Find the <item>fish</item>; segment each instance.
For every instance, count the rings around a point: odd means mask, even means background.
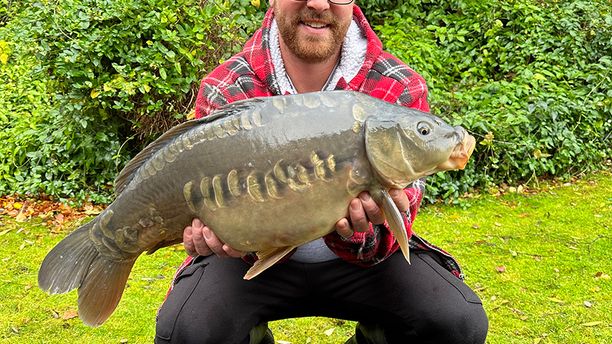
[[[392,188],[404,188],[417,179],[437,172],[464,168],[475,146],[475,139],[463,128],[450,126],[434,115],[394,104],[355,91],[327,91],[292,95],[253,98],[228,104],[206,117],[184,122],[164,133],[129,161],[115,179],[115,200],[95,218],[73,231],[51,249],[42,262],[38,275],[39,288],[51,294],[64,293],[78,288],[78,313],[84,323],[93,327],[101,325],[109,318],[119,303],[132,268],[139,255],[182,242],[182,231],[197,217],[210,227],[221,240],[237,250],[257,253],[258,259],[243,278],[252,279],[280,260],[299,246],[332,232],[338,220],[347,216],[349,202],[363,191],[368,191],[384,213],[388,223],[405,257],[409,258],[408,238],[402,215],[387,192]]]

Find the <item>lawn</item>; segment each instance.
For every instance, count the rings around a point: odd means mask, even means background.
[[[606,171],[568,184],[556,185],[541,185],[538,192],[512,192],[508,189],[501,195],[472,196],[461,206],[436,205],[424,207],[415,224],[415,230],[424,237],[453,253],[462,264],[467,282],[481,296],[490,319],[489,343],[612,343],[612,263],[609,252],[612,248],[612,174]],[[118,308],[108,321],[99,328],[85,327],[76,316],[76,293],[50,296],[37,289],[37,268],[49,249],[78,224],[71,221],[60,226],[49,223],[58,216],[55,212],[32,216],[9,216],[12,204],[0,204],[0,254],[0,343],[151,343],[153,338],[156,309],[162,301],[174,270],[185,256],[180,247],[167,248],[139,259],[131,275],[123,298]],[[303,318],[275,322],[271,324],[278,343],[343,343],[352,331],[353,323],[335,319]],[[27,209],[28,203],[18,205]]]

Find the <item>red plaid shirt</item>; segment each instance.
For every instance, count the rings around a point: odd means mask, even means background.
[[[234,56],[218,67],[202,80],[196,103],[196,117],[200,118],[209,114],[221,106],[236,101],[256,97],[280,95],[280,89],[275,76],[270,49],[269,35],[274,15],[271,7],[267,12],[262,26],[246,44],[242,52]],[[382,43],[371,28],[359,7],[353,5],[354,19],[367,39],[367,49],[364,63],[352,81],[340,78],[334,89],[352,90],[362,92],[386,101],[428,112],[427,87],[424,79],[400,60],[382,50]],[[386,224],[370,227],[369,232],[355,232],[353,236],[347,239],[343,238],[334,231],[324,238],[329,248],[342,259],[352,263],[364,266],[371,266],[385,259],[397,250],[399,246]],[[445,264],[456,276],[460,276],[459,267],[449,255],[412,234],[412,223],[415,218],[423,196],[425,182],[417,181],[405,190],[410,202],[410,209],[404,215],[404,220],[410,240],[410,249],[434,251],[440,253],[439,258],[449,261]],[[190,256],[182,265],[179,271],[191,262]]]

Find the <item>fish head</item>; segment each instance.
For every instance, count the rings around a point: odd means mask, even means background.
[[[403,188],[413,181],[425,176],[441,171],[464,169],[475,147],[475,139],[464,128],[450,126],[441,119],[433,115],[415,110],[394,106],[395,111],[390,114],[379,116],[370,116],[365,122],[365,140],[368,159],[379,178],[379,182],[388,187]]]

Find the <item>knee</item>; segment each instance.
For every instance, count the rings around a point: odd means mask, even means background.
[[[488,319],[484,310],[481,304],[473,303],[468,303],[460,307],[452,307],[436,313],[427,319],[429,324],[424,325],[431,330],[423,332],[430,332],[432,336],[436,338],[433,342],[437,343],[476,344],[485,343],[488,330]]]

